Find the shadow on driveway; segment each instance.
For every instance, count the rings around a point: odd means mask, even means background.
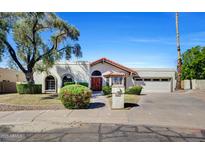
[[[97,102],[93,102],[95,103],[90,103],[89,107],[88,108],[88,109],[92,109],[101,108],[105,106],[105,103]]]

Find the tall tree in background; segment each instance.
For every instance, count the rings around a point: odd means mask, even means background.
[[[19,68],[25,75],[28,83],[34,83],[33,74],[36,69],[43,71],[50,67],[58,60],[64,57],[67,59],[70,59],[72,54],[77,57],[81,57],[82,55],[81,49],[79,44],[75,43],[78,39],[80,35],[79,31],[73,26],[64,21],[60,18],[54,13],[47,13],[34,12],[30,13],[0,13],[0,61],[3,56],[7,56],[11,57],[11,59]]]
[[[186,80],[199,79],[205,79],[205,47],[197,46],[196,46],[189,49],[182,54],[182,64],[183,62],[182,69],[182,79]]]
[[[176,16],[176,38],[177,50],[178,54],[177,69],[177,80],[176,89],[179,89],[177,90],[181,89],[181,82],[182,68],[182,61],[181,54],[180,45],[180,41],[179,26],[179,22],[178,17],[179,19],[179,14],[177,11]]]

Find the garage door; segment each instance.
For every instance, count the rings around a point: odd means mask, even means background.
[[[172,92],[171,83],[171,79],[169,78],[144,78],[142,82],[141,80],[141,85],[143,88],[142,93],[163,93]]]

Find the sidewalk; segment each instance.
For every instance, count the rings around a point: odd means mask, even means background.
[[[111,110],[107,98],[103,96],[95,94],[92,99],[92,104],[90,109],[74,110],[70,110],[66,109],[62,110],[43,110],[21,111],[10,111],[0,112],[0,125],[33,125],[32,127],[37,130],[46,129],[51,129],[56,128],[60,125],[64,126],[70,123],[105,123],[116,124],[139,125],[149,125],[154,126],[190,128],[205,129],[204,113],[205,115],[205,102],[202,100],[194,97],[187,94],[178,94],[173,93],[169,94],[151,94],[143,96],[139,96],[142,97],[138,103],[140,105],[129,110]]]

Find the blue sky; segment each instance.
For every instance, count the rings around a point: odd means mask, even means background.
[[[80,60],[92,61],[102,57],[106,57],[113,60],[130,67],[168,67],[175,68],[177,60],[175,22],[175,13],[57,13],[60,17],[78,28],[81,34],[79,42],[82,48],[83,56]],[[194,46],[198,45],[205,46],[205,19],[205,13],[180,13],[179,22],[180,22],[181,48],[182,52]],[[4,66],[5,62],[0,64],[0,66]]]

